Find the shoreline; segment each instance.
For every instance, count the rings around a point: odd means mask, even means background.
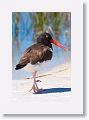
[[[46,95],[46,94],[50,96],[50,94],[56,94],[57,96],[58,92],[59,89],[59,93],[68,94],[70,93],[71,89],[71,67],[70,63],[66,63],[68,64],[64,64],[57,66],[48,72],[42,73],[44,74],[40,74],[37,76],[38,77],[36,78],[41,80],[41,82],[37,82],[38,86],[43,89],[45,93],[44,95]],[[17,95],[16,96],[22,95],[22,96],[24,95],[29,96],[25,94],[33,95],[31,94],[33,93],[28,92],[32,86],[33,82],[32,78],[28,79],[25,78],[21,80],[12,80],[12,90],[13,94]],[[65,89],[70,89],[70,91],[61,92]]]

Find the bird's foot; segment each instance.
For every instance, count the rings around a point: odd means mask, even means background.
[[[36,82],[43,82],[40,80],[36,80]]]
[[[33,94],[35,94],[39,93],[42,89],[39,89],[36,83],[34,84],[33,84],[32,88],[28,91],[31,92],[31,90]]]
[[[43,89],[38,89],[30,88],[32,89],[28,91],[31,92],[31,90],[33,94],[36,94],[41,92],[42,90]]]
[[[41,94],[42,90],[43,89],[39,89],[35,92],[32,93],[34,94]]]
[[[39,89],[33,87],[28,91],[31,92],[31,90],[33,94],[37,94],[42,92],[42,87],[41,89],[37,88]]]

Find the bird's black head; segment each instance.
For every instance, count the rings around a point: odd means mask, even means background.
[[[51,49],[52,47],[52,46],[51,42],[52,38],[50,34],[45,32],[46,33],[43,33],[39,36],[37,38],[37,43],[42,43],[50,47]]]
[[[52,38],[52,36],[48,33],[44,32],[46,33],[43,33],[39,36],[37,38],[37,43],[41,43],[47,45],[45,46],[49,46],[52,50],[52,44],[50,43],[52,43],[59,47],[64,49],[66,52],[66,48],[58,42]]]

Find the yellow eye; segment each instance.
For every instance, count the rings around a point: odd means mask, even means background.
[[[48,38],[48,35],[46,35],[46,38]]]

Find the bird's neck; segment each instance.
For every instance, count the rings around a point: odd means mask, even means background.
[[[39,42],[39,44],[43,44],[43,45],[47,46],[53,50],[52,45],[49,41],[49,43],[43,42]]]

